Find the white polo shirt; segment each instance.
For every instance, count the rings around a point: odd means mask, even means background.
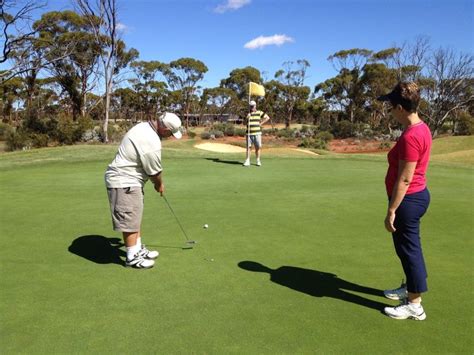
[[[124,137],[118,149],[118,151],[114,159],[109,165],[105,173],[105,180],[107,188],[143,187],[150,176],[155,175],[162,171],[161,158],[161,141],[157,133],[149,122],[143,122],[136,125],[129,130]]]

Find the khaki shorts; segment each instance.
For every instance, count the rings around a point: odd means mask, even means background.
[[[115,231],[128,232],[136,232],[140,231],[141,222],[143,213],[143,189],[140,187],[129,187],[127,188],[107,188],[107,190],[112,218],[113,228]]]
[[[250,148],[253,144],[255,147],[260,149],[262,147],[262,143],[261,134],[256,134],[258,135],[247,135],[247,147],[249,147]]]

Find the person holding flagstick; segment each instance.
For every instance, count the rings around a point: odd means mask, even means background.
[[[252,95],[257,96],[264,96],[265,94],[264,86],[251,82],[249,84],[249,113],[247,116],[247,121],[246,148],[247,146],[246,155],[246,159],[242,166],[250,166],[250,149],[253,143],[255,149],[256,161],[257,166],[261,166],[261,154],[262,142],[261,137],[262,133],[261,130],[261,126],[267,122],[270,118],[266,113],[258,110],[257,111],[256,102],[250,99]]]

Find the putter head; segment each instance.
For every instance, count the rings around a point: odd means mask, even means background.
[[[189,240],[185,243],[190,244],[197,244],[197,241],[193,240]]]
[[[194,249],[193,248],[193,246],[191,245],[186,245],[181,248],[184,250]]]

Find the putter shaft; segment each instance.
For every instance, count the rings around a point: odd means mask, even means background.
[[[196,244],[196,241],[192,240],[189,239],[184,229],[176,215],[173,209],[170,204],[165,195],[163,195],[163,197],[170,210],[175,218],[185,238],[187,244]],[[188,247],[187,249],[189,249]]]

